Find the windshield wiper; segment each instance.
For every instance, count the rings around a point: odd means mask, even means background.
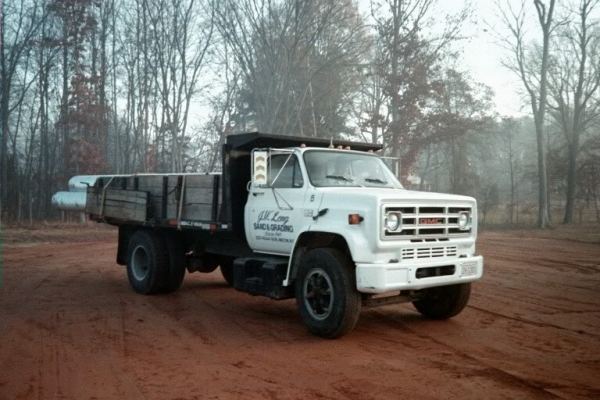
[[[366,178],[364,179],[366,182],[373,183],[386,184],[389,182],[376,178]]]
[[[340,180],[348,182],[353,182],[353,180],[343,176],[339,175],[326,175],[326,178],[331,179]]]

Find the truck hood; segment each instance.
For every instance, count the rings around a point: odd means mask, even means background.
[[[476,204],[476,200],[472,197],[467,196],[441,193],[416,191],[401,189],[390,188],[340,187],[322,187],[317,189],[321,193],[328,198],[335,196],[347,196],[369,198],[374,198],[381,202],[393,202],[416,201],[438,203],[443,202]]]

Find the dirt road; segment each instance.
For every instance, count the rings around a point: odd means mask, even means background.
[[[115,264],[115,234],[105,231],[96,241],[81,235],[77,241],[30,244],[16,242],[4,245],[4,286],[0,291],[0,399],[103,399],[108,398],[189,399],[401,399],[600,398],[600,245],[527,232],[483,233],[478,249],[486,258],[486,276],[476,285],[468,308],[451,322],[433,322],[422,319],[408,304],[365,310],[354,333],[333,342],[313,337],[302,326],[293,301],[278,302],[251,296],[226,287],[219,273],[188,275],[181,291],[169,296],[139,296],[130,291],[123,268]]]

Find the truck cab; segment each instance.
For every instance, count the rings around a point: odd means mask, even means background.
[[[247,242],[255,253],[284,257],[287,262],[282,286],[295,286],[295,295],[305,322],[313,332],[324,336],[337,335],[336,329],[322,328],[322,321],[331,317],[336,299],[347,296],[335,284],[343,278],[334,278],[325,266],[334,265],[331,269],[349,273],[348,283],[358,295],[361,304],[396,301],[412,301],[420,312],[431,318],[444,319],[458,314],[467,303],[470,291],[470,283],[481,278],[483,271],[483,258],[474,254],[477,234],[477,203],[472,197],[405,190],[381,157],[369,151],[355,151],[348,147],[336,148],[310,147],[302,145],[296,147],[253,149],[251,159],[251,180],[248,184],[248,197],[244,209],[244,229]]]
[[[477,234],[477,214],[476,201],[472,197],[405,190],[381,157],[371,152],[347,149],[300,146],[282,149],[255,149],[252,153],[252,179],[248,187],[249,194],[244,213],[245,237],[254,252],[289,257],[290,261],[283,285],[289,285],[297,278],[294,261],[316,240],[331,242],[350,259],[354,269],[353,280],[357,291],[363,294],[384,294],[419,291],[423,289],[445,286],[463,285],[481,278],[483,271],[483,258],[475,255],[475,242]]]

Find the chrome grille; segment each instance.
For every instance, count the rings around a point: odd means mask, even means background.
[[[404,260],[421,259],[432,258],[453,257],[457,257],[457,246],[442,246],[438,247],[427,247],[409,248],[405,248],[401,250],[401,259]]]
[[[460,212],[467,212],[471,213],[471,207],[447,207],[425,206],[388,206],[384,208],[384,215],[389,212],[399,212],[402,216],[401,221],[403,229],[399,232],[391,232],[384,228],[384,236],[388,238],[434,238],[461,237],[468,236],[471,232],[471,228],[465,230],[461,230],[458,225],[458,220]]]

